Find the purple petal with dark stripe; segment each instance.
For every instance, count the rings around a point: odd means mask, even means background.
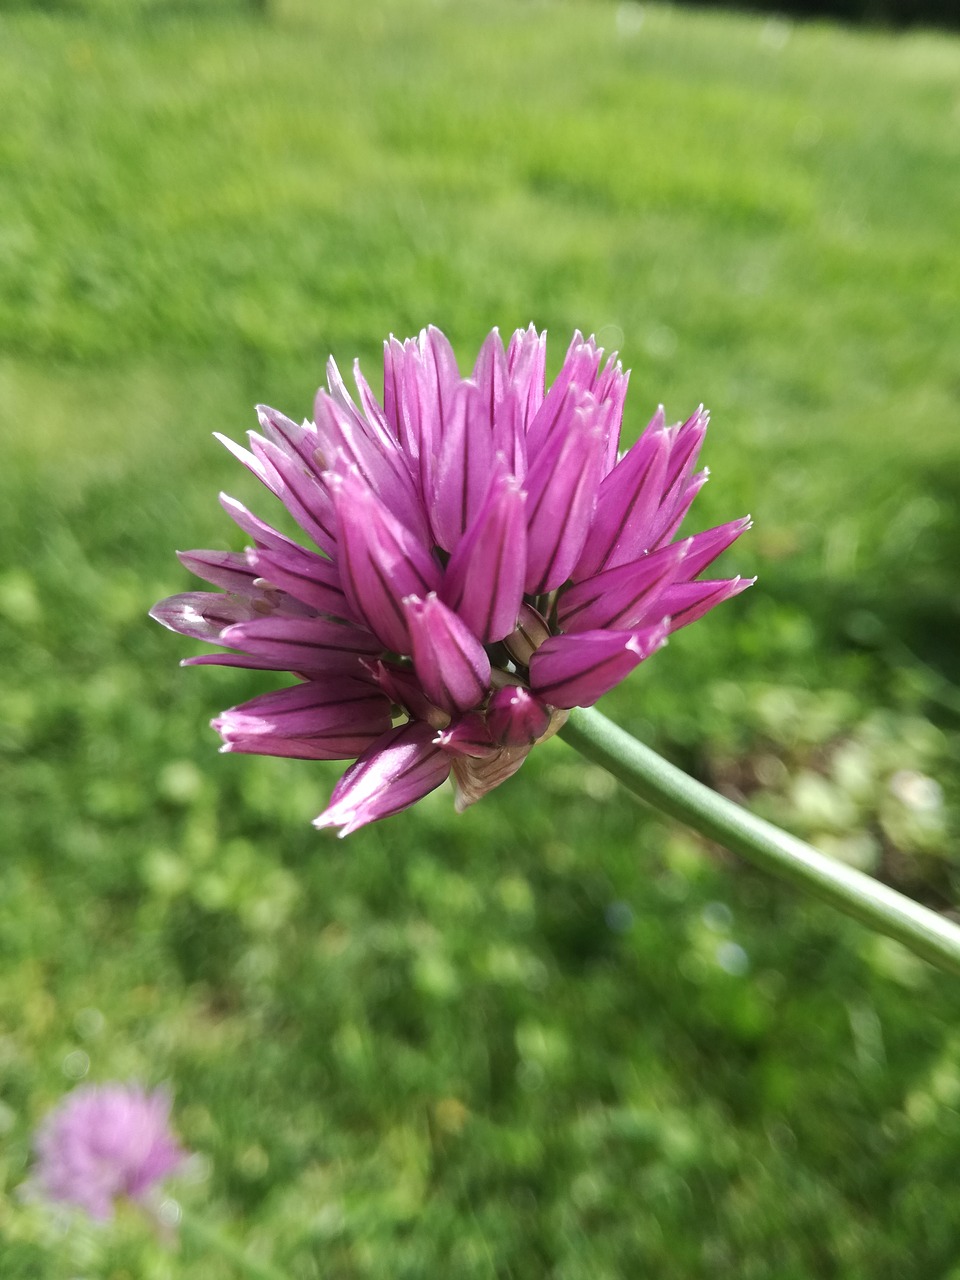
[[[438,562],[383,505],[355,473],[337,479],[334,489],[338,526],[339,549],[338,560],[343,588],[348,600],[388,649],[400,654],[410,653],[407,618],[401,601],[408,595],[424,596],[440,587],[441,571]]]
[[[672,497],[665,500],[650,532],[651,547],[657,547],[670,542],[679,530],[694,500],[709,478],[709,470],[705,468],[690,480],[674,502]]]
[[[220,666],[230,668],[284,672],[302,676],[304,678],[321,678],[327,676],[328,672],[322,669],[313,670],[304,665],[292,670],[286,660],[274,660],[242,654],[209,653],[186,658],[180,661],[180,667],[205,666]]]
[[[521,411],[522,426],[525,433],[541,407],[544,397],[546,334],[538,334],[532,323],[526,330],[518,330],[512,335],[507,352],[508,371]]]
[[[669,631],[672,632],[697,620],[717,605],[743,592],[755,583],[756,578],[745,579],[738,577],[730,580],[703,581],[678,584],[668,588],[657,602],[657,609],[669,617]]]
[[[416,436],[420,490],[427,502],[433,491],[433,467],[441,445],[445,425],[453,408],[454,397],[461,380],[451,345],[439,330],[431,326],[420,334],[414,359],[408,365],[404,388],[405,416]]]
[[[389,427],[395,433],[423,495],[432,495],[434,460],[440,449],[444,425],[451,408],[460,377],[453,351],[443,333],[432,327],[421,332],[418,340],[407,339],[402,343],[392,336],[384,345],[384,416]]]
[[[635,562],[605,571],[571,586],[560,595],[557,607],[557,621],[562,631],[568,633],[602,629],[627,630],[635,627],[645,620],[650,610],[658,607],[656,602],[664,590],[681,573],[686,574],[685,558],[690,543],[680,542],[650,553]]]
[[[258,573],[250,567],[244,553],[204,550],[176,551],[179,561],[194,575],[225,590],[243,595],[254,595],[258,589],[253,585]]]
[[[419,457],[420,436],[419,432],[420,410],[414,368],[419,355],[416,340],[408,339],[401,342],[391,335],[384,345],[384,414],[388,424],[397,436],[407,456],[413,461]]]
[[[492,425],[493,454],[501,459],[508,472],[520,482],[524,480],[527,470],[526,442],[523,424],[523,408],[516,391],[511,386],[502,400],[497,416]]]
[[[424,541],[428,536],[428,525],[413,475],[399,446],[388,430],[374,427],[359,414],[344,389],[342,398],[333,396],[322,389],[318,391],[315,402],[315,415],[318,434],[330,470],[343,475],[353,466],[389,509],[403,513],[410,530]]]
[[[526,477],[527,563],[525,579],[525,591],[535,595],[556,588],[568,579],[582,552],[597,505],[604,445],[603,435],[596,425],[595,404],[591,401],[576,408],[573,391],[566,405],[567,423],[564,431],[555,434],[533,462]]]
[[[431,593],[426,598],[408,597],[403,601],[407,614],[413,665],[422,688],[432,702],[451,714],[470,710],[483,700],[489,689],[491,670],[490,661],[482,645],[458,616]]]
[[[347,770],[334,789],[330,803],[314,822],[317,828],[340,827],[341,838],[369,823],[395,814],[409,807],[442,784],[450,774],[451,758],[435,743],[436,731],[432,726],[418,722],[409,722],[385,733]]]
[[[264,437],[270,441],[284,454],[292,460],[298,462],[311,474],[319,478],[328,467],[321,451],[321,440],[314,423],[297,424],[278,411],[266,405],[257,405],[258,420]]]
[[[483,505],[450,558],[439,593],[441,599],[458,614],[477,637],[485,643],[500,640],[514,629],[522,601],[526,567],[527,543],[524,494],[516,480],[501,469],[495,476]]]
[[[224,493],[219,494],[220,502],[226,512],[244,532],[254,539],[258,546],[274,549],[292,548],[300,549],[297,543],[279,532],[251,512],[243,504]]]
[[[585,342],[577,331],[572,341],[563,365],[527,431],[527,456],[531,465],[550,439],[566,429],[567,399],[572,392],[575,400],[580,400],[585,393],[591,392],[596,382],[601,354],[592,339]]]
[[[521,687],[509,686],[498,690],[491,697],[487,707],[486,718],[490,736],[499,746],[531,746],[546,732],[550,722],[550,712],[530,691]]]
[[[273,755],[293,755],[299,758],[338,759],[356,757],[391,727],[390,701],[369,683],[340,677],[336,680],[313,681],[262,695],[225,712],[211,723],[224,739],[224,750],[260,752]]]
[[[389,422],[386,414],[363,375],[360,368],[359,359],[355,359],[353,365],[353,375],[358,391],[364,415],[369,423],[375,426],[378,432],[384,439],[388,438],[394,442],[398,441],[397,433],[393,425]]]
[[[308,470],[299,458],[294,457],[272,441],[250,432],[251,449],[256,457],[273,471],[279,481],[279,490],[273,489],[293,518],[318,546],[329,554],[334,553],[336,545],[335,526],[332,500],[326,482],[312,470]]]
[[[497,328],[495,327],[481,346],[473,371],[472,380],[477,387],[481,401],[485,407],[488,424],[492,424],[496,419],[497,414],[506,392],[509,374],[506,354]]]
[[[345,731],[342,735],[331,734],[328,738],[297,738],[263,734],[251,735],[236,734],[221,746],[221,752],[235,754],[252,754],[285,758],[311,760],[352,760],[369,747],[374,737]]]
[[[434,539],[446,552],[454,552],[466,529],[475,520],[489,489],[494,458],[493,439],[489,417],[478,388],[473,383],[463,382],[457,387],[443,425],[443,434],[438,453],[430,470],[430,523]]]
[[[390,700],[394,704],[406,711],[412,719],[422,720],[438,728],[447,726],[450,717],[427,698],[412,667],[379,660],[375,662],[363,662],[362,665],[372,680]]]
[[[172,596],[161,601],[150,610],[149,616],[168,629],[191,638],[214,643],[221,643],[220,636],[224,629],[263,616],[255,609],[252,599],[216,592],[189,592]]]
[[[695,413],[676,430],[666,477],[665,488],[667,492],[675,488],[679,491],[686,483],[693,471],[704,440],[709,422],[709,414],[701,405]]]
[[[316,610],[350,622],[361,621],[344,594],[337,565],[317,554],[300,548],[274,551],[251,548],[246,553],[246,560],[252,572]]]
[[[623,412],[630,376],[629,371],[625,372],[615,354],[609,358],[597,382],[594,392],[595,397],[600,404],[606,435],[606,445],[603,470],[605,476],[617,463]]]
[[[622,680],[640,663],[665,644],[668,631],[665,621],[654,626],[629,632],[619,631],[595,631],[554,637],[546,641],[533,656],[530,663],[530,680],[532,691],[546,704],[564,709],[580,706],[590,706]]]
[[[369,398],[369,403],[374,412],[360,413],[332,355],[326,365],[329,398],[340,408],[342,421],[348,421],[359,429],[366,439],[384,448],[397,448],[396,436],[387,425],[381,409],[360,374],[358,361],[354,360],[354,370],[358,388],[362,385]]]
[[[683,578],[694,579],[726,550],[746,531],[752,527],[752,519],[748,516],[708,530],[695,535],[687,540],[688,549],[683,566]]]
[[[665,427],[661,408],[638,440],[601,482],[597,502],[597,513],[584,544],[582,553],[571,574],[575,582],[593,576],[605,569],[636,560],[653,545],[654,523],[662,498],[672,443],[669,430]]]
[[[291,671],[358,672],[360,657],[373,657],[381,651],[382,646],[370,632],[321,618],[290,618],[275,615],[227,627],[219,637],[218,643],[258,657],[282,663]]]
[[[455,756],[468,756],[474,758],[484,758],[498,751],[498,746],[493,743],[484,715],[478,712],[470,712],[456,720],[438,734],[436,741],[443,750]]]

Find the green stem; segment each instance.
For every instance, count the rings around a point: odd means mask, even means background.
[[[921,957],[944,970],[960,974],[960,927],[867,875],[833,859],[694,780],[593,709],[574,709],[559,735],[589,759],[604,767],[637,796],[755,864],[804,888],[872,928],[899,941]]]
[[[202,1252],[228,1260],[238,1268],[239,1272],[255,1280],[290,1280],[286,1276],[271,1265],[252,1259],[243,1246],[213,1227],[184,1211],[179,1226],[181,1237],[194,1245]]]

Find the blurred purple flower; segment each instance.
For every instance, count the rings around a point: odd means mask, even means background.
[[[340,826],[342,835],[412,805],[453,773],[460,810],[517,771],[532,746],[560,728],[570,708],[591,705],[666,642],[667,635],[752,584],[742,579],[703,580],[700,575],[751,523],[743,518],[678,542],[672,540],[708,473],[694,471],[709,419],[702,408],[682,424],[667,425],[661,408],[633,447],[618,453],[628,375],[591,340],[575,334],[558,377],[544,390],[545,338],[532,328],[516,332],[505,350],[496,329],[485,340],[470,378],[462,378],[448,340],[434,327],[407,341],[387,340],[382,406],[354,364],[355,402],[332,359],[311,420],[299,426],[271,408],[258,409],[262,434],[250,433],[250,450],[223,442],[284,505],[318,550],[303,548],[224,495],[220,500],[254,544],[244,553],[193,551],[179,556],[187,568],[224,592],[189,592],[156,605],[151,616],[174,631],[238,651],[185,661],[292,672],[301,683],[254,698],[213,721],[227,750],[314,759],[358,759],[343,775],[316,826]]]
[[[82,1086],[72,1091],[42,1122],[35,1139],[36,1164],[32,1180],[34,1191],[47,1200],[74,1205],[99,1222],[111,1219],[116,1202],[123,1197],[142,1203],[151,1189],[179,1167],[186,1157],[169,1129],[170,1098],[162,1089],[150,1093],[136,1085],[109,1084],[101,1086]]]

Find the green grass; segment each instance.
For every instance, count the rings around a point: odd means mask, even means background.
[[[831,26],[794,26],[782,47],[765,21],[643,5],[281,0],[265,20],[243,5],[102,2],[0,15],[0,431],[0,754],[0,962],[0,1271],[5,1279],[231,1277],[232,1263],[157,1246],[138,1221],[66,1235],[18,1196],[35,1122],[76,1078],[170,1081],[182,1138],[206,1160],[179,1189],[185,1204],[300,1280],[435,1276],[601,1280],[618,1277],[882,1280],[959,1276],[960,1214],[953,1188],[960,1127],[960,996],[949,980],[643,811],[557,741],[536,752],[519,776],[458,819],[444,790],[405,815],[339,843],[312,830],[337,767],[217,755],[209,717],[270,683],[255,674],[176,668],[189,646],[144,620],[155,598],[187,586],[173,547],[238,545],[215,493],[254,498],[254,486],[208,433],[242,434],[258,400],[304,415],[329,352],[375,371],[382,337],[440,323],[467,362],[491,324],[548,326],[554,370],[573,327],[596,331],[634,368],[626,430],[635,435],[661,399],[675,419],[705,400],[714,412],[699,526],[753,511],[757,528],[727,559],[731,570],[762,574],[755,590],[681,636],[603,705],[610,715],[762,811],[940,907],[957,901],[959,430],[957,39],[854,34]],[[926,813],[904,804],[895,777],[904,769],[938,778],[945,803]]]

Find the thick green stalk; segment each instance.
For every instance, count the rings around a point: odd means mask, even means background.
[[[859,871],[837,861],[699,783],[593,709],[575,709],[558,735],[592,761],[603,766],[637,796],[758,866],[797,884],[872,928],[899,941],[921,957],[944,970],[960,974],[960,929],[955,924]]]

